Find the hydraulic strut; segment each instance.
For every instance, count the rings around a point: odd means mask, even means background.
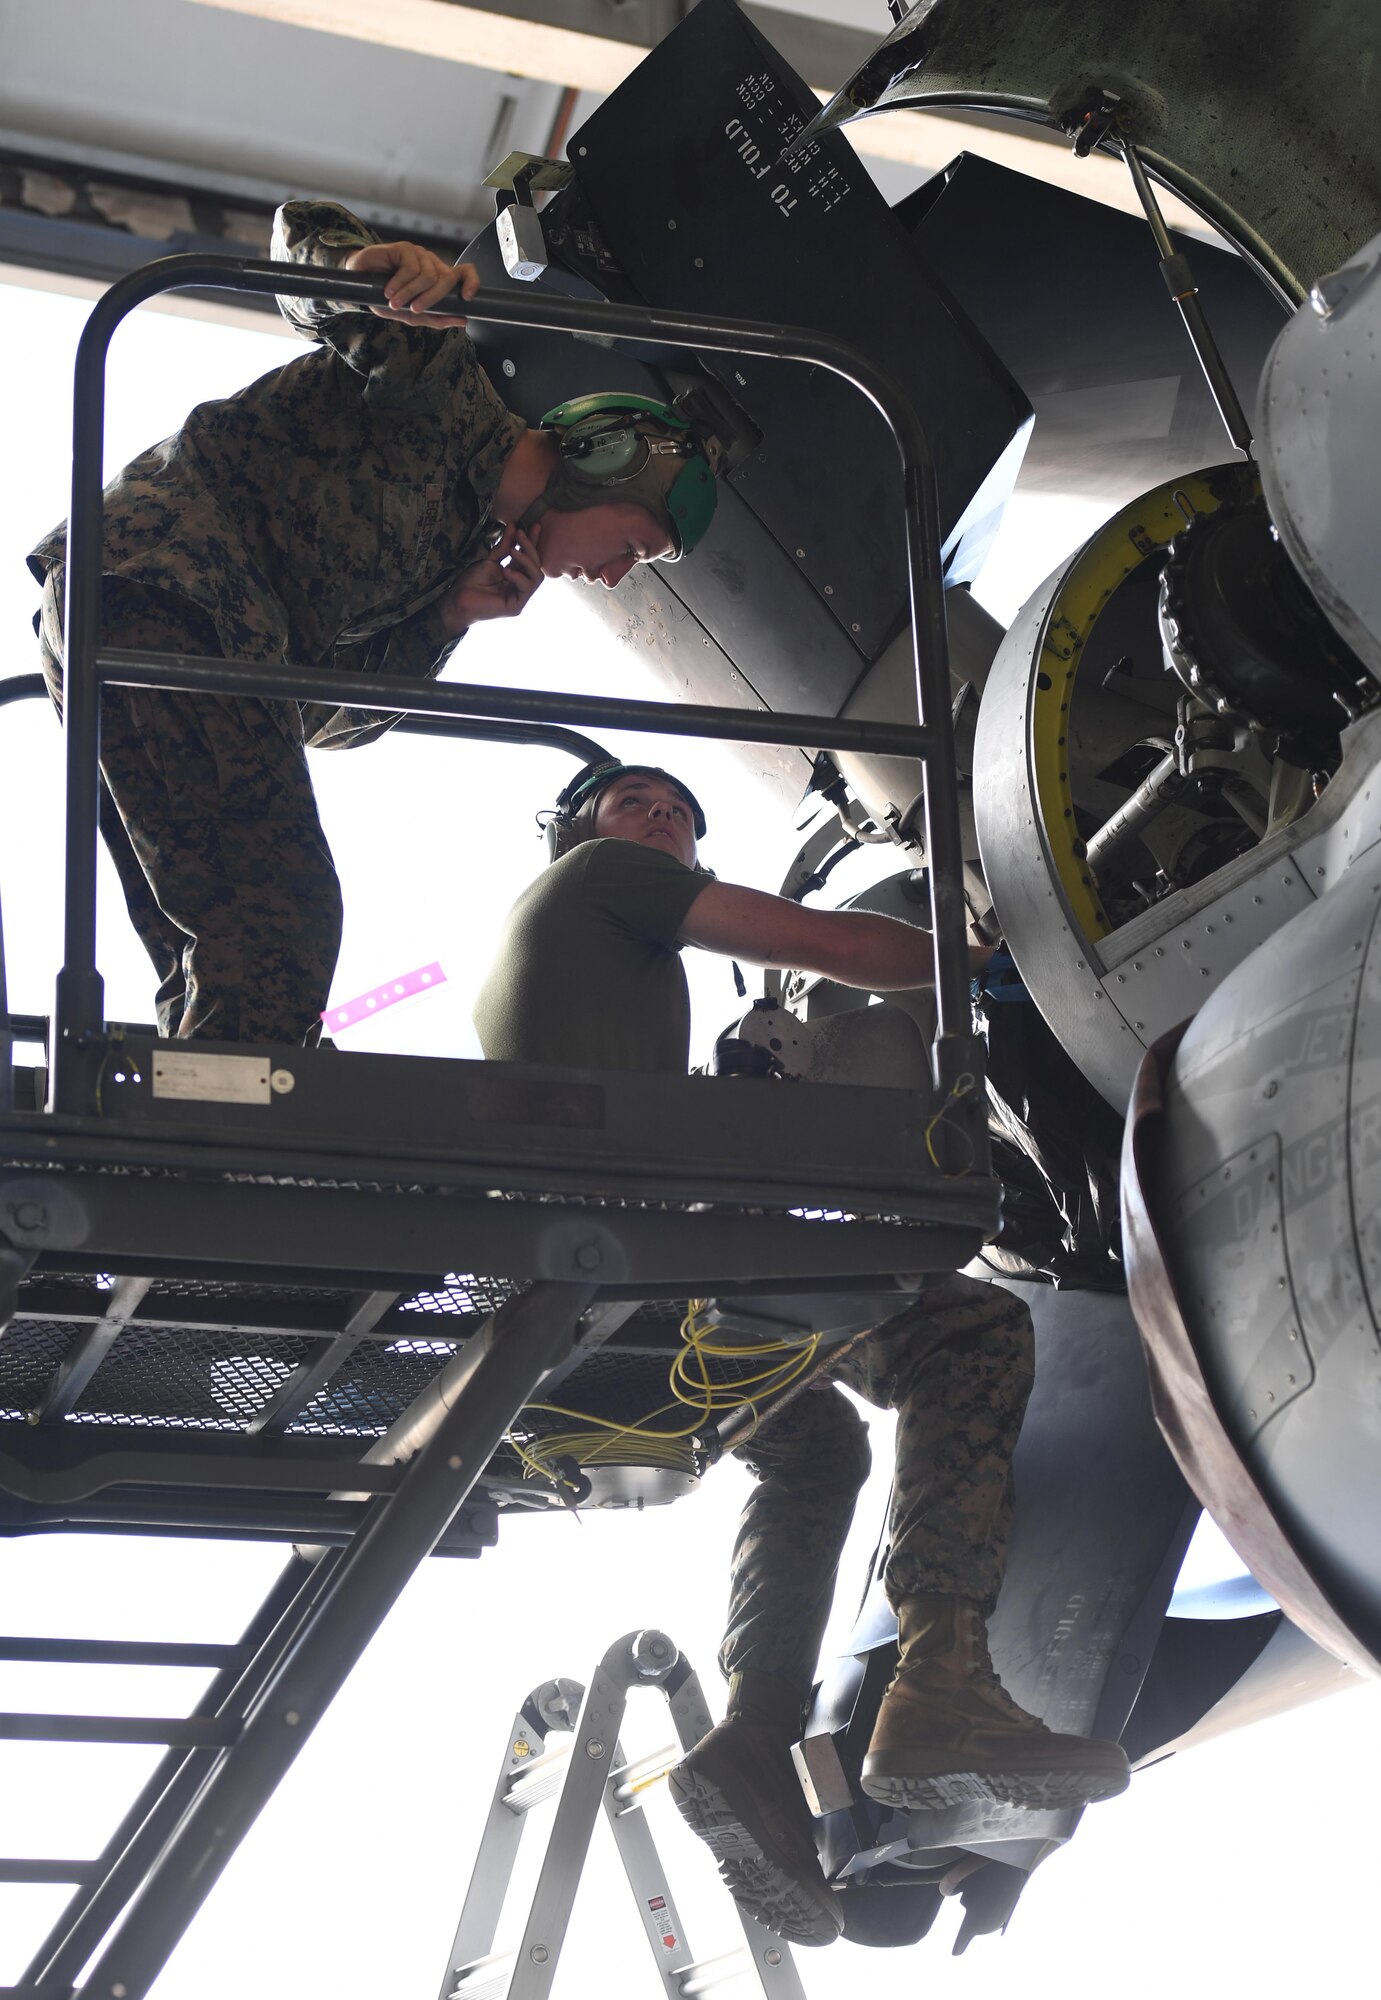
[[[1249,459],[1253,440],[1250,426],[1216,341],[1209,326],[1187,255],[1176,249],[1137,146],[1120,127],[1125,104],[1118,95],[1106,89],[1093,94],[1071,122],[1076,156],[1087,157],[1105,137],[1120,149],[1159,252],[1162,276],[1179,313],[1233,447]]]

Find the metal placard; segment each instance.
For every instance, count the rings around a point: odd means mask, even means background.
[[[268,1057],[209,1054],[199,1050],[195,1052],[160,1052],[152,1060],[152,1091],[154,1097],[190,1101],[267,1105],[271,1100],[271,1065]]]

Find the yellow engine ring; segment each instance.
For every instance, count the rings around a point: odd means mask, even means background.
[[[1078,929],[1092,942],[1113,928],[1101,906],[1076,825],[1066,752],[1067,723],[1082,655],[1100,617],[1116,591],[1147,562],[1158,556],[1193,515],[1215,512],[1240,484],[1245,467],[1240,461],[1171,480],[1131,502],[1097,530],[1072,561],[1046,612],[1036,653],[1029,722],[1033,799],[1051,863]]]

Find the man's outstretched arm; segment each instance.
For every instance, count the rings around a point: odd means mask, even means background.
[[[825,911],[805,908],[789,900],[736,885],[711,883],[698,895],[679,931],[683,941],[753,964],[815,973],[847,985],[878,993],[926,987],[934,983],[931,933],[887,916],[858,911]],[[969,946],[970,971],[981,971],[991,955],[988,947]]]

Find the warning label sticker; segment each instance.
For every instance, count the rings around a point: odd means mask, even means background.
[[[668,1928],[669,1918],[668,1899],[663,1895],[658,1895],[648,1899],[648,1908],[664,1949],[670,1951],[676,1947],[678,1940],[674,1931]]]

